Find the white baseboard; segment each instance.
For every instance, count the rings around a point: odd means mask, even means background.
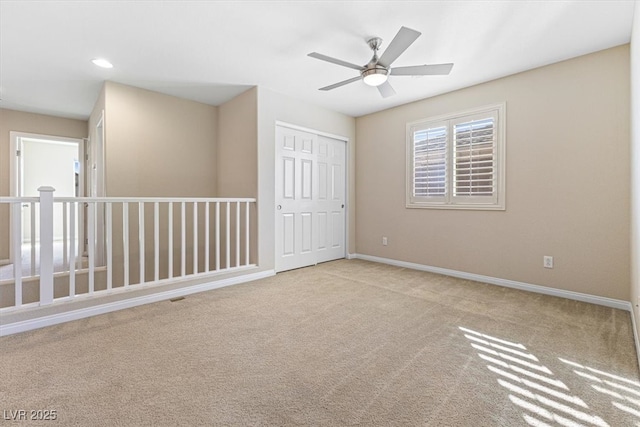
[[[374,256],[361,254],[351,254],[351,259],[359,259],[402,267],[445,275],[480,282],[537,293],[565,298],[619,309],[634,313],[630,302],[621,300],[581,293],[553,288],[521,282],[470,273],[419,264]]]
[[[275,270],[264,271],[235,277],[167,291],[163,291],[147,295],[75,310],[72,310],[60,313],[17,322],[0,325],[0,336],[4,336],[40,328],[111,312],[188,295],[265,278],[275,275]]]
[[[9,259],[0,259],[0,266],[7,265],[11,264],[11,260]]]

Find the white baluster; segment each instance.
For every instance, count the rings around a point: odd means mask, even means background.
[[[31,256],[30,261],[30,276],[36,276],[36,204],[32,201],[30,204],[30,229],[31,233],[30,256]]]
[[[88,252],[88,266],[89,270],[88,277],[88,292],[90,295],[94,293],[95,277],[95,261],[96,215],[96,206],[95,202],[89,202],[87,214],[88,216],[88,224],[87,228],[88,236],[88,242],[87,246]]]
[[[53,187],[43,186],[38,189],[40,196],[40,293],[40,305],[47,305],[52,303],[54,295],[53,282],[53,193],[55,190]]]
[[[62,211],[63,219],[62,217],[63,229],[63,235],[62,239],[63,251],[63,271],[66,271],[68,267],[68,241],[67,237],[68,231],[67,206],[67,202],[62,202]]]
[[[210,211],[209,206],[210,208],[210,203],[205,201],[205,264],[204,271],[208,273],[210,265],[209,259],[210,255],[210,250],[209,246],[210,240]]]
[[[183,278],[186,274],[186,213],[185,202],[182,202],[181,205],[181,275]]]
[[[198,203],[194,201],[193,206],[193,274],[198,274]]]
[[[168,206],[168,261],[167,259],[168,265],[168,277],[169,279],[173,277],[173,203],[169,201]]]
[[[112,289],[113,281],[113,259],[112,224],[112,203],[106,203],[106,236],[107,262],[107,289],[110,290]]]
[[[215,202],[216,206],[215,219],[215,237],[216,241],[215,246],[215,252],[216,260],[215,267],[216,271],[220,270],[220,202]]]
[[[154,280],[157,281],[159,280],[159,257],[160,259],[159,250],[160,246],[159,237],[159,203],[155,201],[154,206]]]
[[[123,226],[123,261],[124,267],[124,287],[128,287],[130,283],[129,266],[129,223],[128,202],[123,202],[122,210]]]
[[[70,218],[70,242],[69,267],[69,297],[71,298],[75,297],[75,290],[76,268],[75,262],[76,260],[76,251],[77,247],[76,238],[76,210],[81,205],[71,201],[70,206],[70,210],[69,214]]]
[[[226,215],[225,219],[226,223],[226,235],[225,239],[226,245],[226,269],[230,269],[230,219],[231,221],[230,214],[230,202],[226,202]]]
[[[13,267],[15,286],[15,306],[19,308],[22,304],[22,204],[18,202],[12,204],[13,230],[12,229],[13,243]]]
[[[144,214],[144,205],[143,201],[138,203],[139,221],[139,225],[138,229],[139,233],[138,239],[139,245],[139,283],[142,284],[145,282],[145,243]]]
[[[250,265],[250,202],[246,202],[246,208],[245,231],[245,265]]]
[[[240,202],[236,202],[235,206],[236,214],[236,267],[240,267]]]

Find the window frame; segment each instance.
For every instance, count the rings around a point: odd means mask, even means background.
[[[451,209],[484,210],[506,210],[506,102],[501,102],[443,115],[435,116],[407,123],[406,132],[406,208]],[[493,167],[494,165],[494,194],[490,196],[454,196],[454,190],[454,140],[453,129],[455,125],[474,120],[482,117],[494,117],[494,133],[495,137]],[[424,131],[446,125],[445,185],[445,196],[413,196],[415,169],[414,168],[414,132],[419,131]]]

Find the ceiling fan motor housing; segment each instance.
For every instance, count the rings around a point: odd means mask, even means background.
[[[368,38],[367,42],[370,48],[375,52],[379,49],[382,43],[382,39],[378,37],[374,37],[369,39]]]
[[[390,70],[378,64],[378,59],[377,52],[382,43],[382,39],[378,37],[375,37],[368,40],[367,42],[369,46],[374,52],[373,57],[361,72],[364,83],[370,86],[378,86],[386,82]]]

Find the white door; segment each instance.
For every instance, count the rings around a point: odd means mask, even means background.
[[[317,167],[317,178],[318,186],[316,202],[317,207],[316,216],[316,221],[318,232],[316,242],[316,262],[322,262],[343,258],[346,254],[345,244],[346,240],[345,229],[346,220],[345,215],[346,163],[346,143],[335,139],[319,136],[318,140]]]
[[[276,267],[277,272],[312,265],[329,260],[345,258],[345,176],[346,142],[286,127],[278,126],[276,130]]]

